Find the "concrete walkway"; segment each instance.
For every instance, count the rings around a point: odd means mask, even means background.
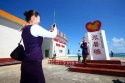
[[[107,76],[101,75],[91,74],[81,73],[71,72],[67,71],[67,67],[58,65],[52,65],[47,63],[47,59],[43,60],[43,67],[46,80],[46,83],[125,83],[125,78],[123,77],[119,77]],[[20,64],[15,64],[17,65],[1,66],[0,69],[0,83],[19,83],[20,77]]]

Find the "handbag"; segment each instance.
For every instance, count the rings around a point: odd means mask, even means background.
[[[20,41],[20,42],[19,42],[17,47],[11,52],[10,57],[13,59],[20,61],[22,61],[24,56],[25,56],[25,53],[24,48],[22,44],[19,43],[21,43],[22,39],[22,37]]]

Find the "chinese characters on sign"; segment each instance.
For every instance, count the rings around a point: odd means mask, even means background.
[[[102,54],[101,51],[100,46],[101,48],[101,43],[99,34],[98,33],[96,34],[92,34],[91,36],[92,42],[93,50],[92,50],[95,55],[99,55]]]
[[[94,60],[110,60],[108,49],[107,43],[106,40],[105,31],[103,30],[99,30],[101,31],[89,32],[88,31],[87,36],[89,44],[89,48],[90,52],[89,59]]]

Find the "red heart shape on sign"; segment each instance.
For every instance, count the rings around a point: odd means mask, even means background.
[[[86,28],[88,32],[90,32],[99,31],[101,27],[101,22],[97,20],[93,22],[94,23],[89,22],[86,24]]]

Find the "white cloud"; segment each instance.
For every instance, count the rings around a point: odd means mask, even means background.
[[[112,49],[116,52],[125,52],[125,39],[123,38],[118,38],[114,37],[112,40],[112,47],[113,45]]]

